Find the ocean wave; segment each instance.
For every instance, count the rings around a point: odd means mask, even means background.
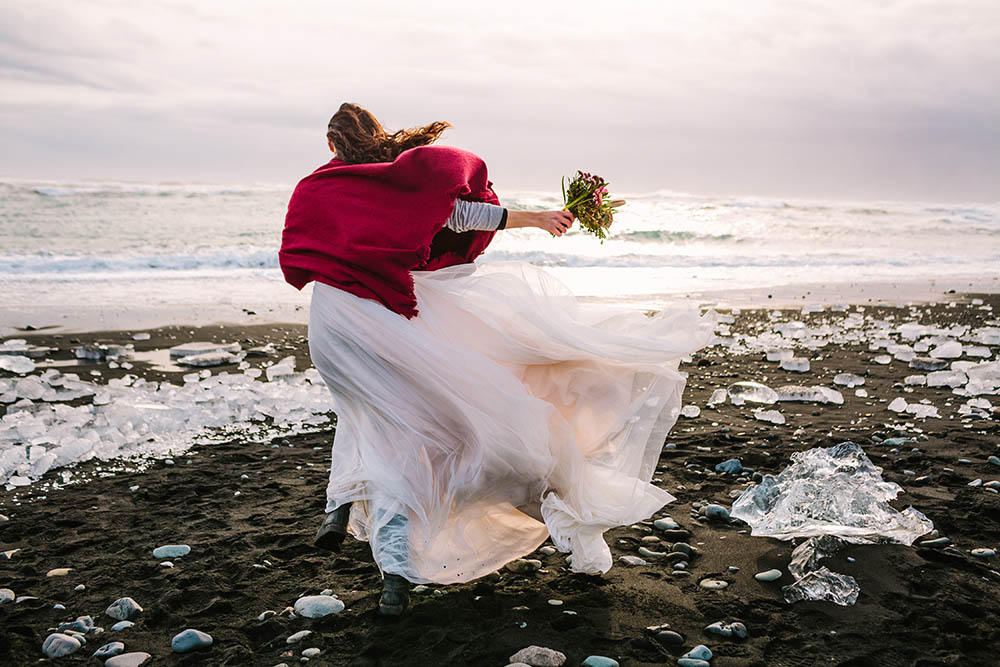
[[[741,242],[742,240],[729,233],[717,234],[708,234],[690,231],[662,230],[637,230],[626,232],[619,232],[613,235],[614,240],[618,240],[634,242],[665,243],[680,243],[698,241],[712,242],[717,241],[732,241]]]
[[[172,271],[176,272],[211,269],[270,269],[278,267],[277,250],[231,248],[208,252],[138,255],[91,255],[85,256],[55,255],[40,253],[32,255],[0,255],[0,275],[17,276],[43,274],[93,274],[146,271]]]
[[[43,197],[108,196],[179,196],[188,197],[222,195],[245,195],[278,192],[290,192],[294,186],[285,184],[241,184],[237,185],[186,183],[146,183],[112,182],[0,181],[0,195],[35,195]]]

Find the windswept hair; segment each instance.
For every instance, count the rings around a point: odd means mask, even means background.
[[[337,158],[351,164],[382,162],[391,162],[402,152],[411,148],[430,144],[437,140],[446,129],[452,126],[448,122],[437,121],[425,126],[401,130],[389,134],[371,113],[358,105],[344,102],[329,121],[327,137],[333,144]]]

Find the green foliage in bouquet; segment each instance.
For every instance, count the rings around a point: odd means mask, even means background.
[[[612,222],[617,208],[625,204],[625,200],[611,200],[608,191],[608,184],[602,177],[585,172],[578,171],[568,185],[565,176],[562,181],[562,188],[565,210],[569,210],[580,222],[580,226],[600,239],[602,244],[607,237],[606,231]]]

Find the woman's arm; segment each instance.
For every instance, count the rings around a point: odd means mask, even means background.
[[[530,227],[535,227],[549,231],[552,235],[560,236],[573,224],[573,215],[568,211],[509,211],[502,207],[486,203],[457,199],[453,211],[445,225],[457,232],[473,230],[491,230]]]

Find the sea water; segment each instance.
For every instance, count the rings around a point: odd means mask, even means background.
[[[1000,266],[1000,204],[810,201],[753,197],[712,197],[663,191],[643,194],[614,193],[629,199],[604,244],[577,227],[558,239],[539,229],[515,229],[500,233],[478,261],[525,261],[544,266],[583,298],[634,300],[656,305],[681,295],[772,288],[789,285],[952,280],[963,287],[989,287]],[[298,292],[283,282],[276,258],[291,185],[233,185],[33,181],[0,179],[0,324],[51,324],[52,312],[65,311],[64,321],[83,308],[156,308],[166,316],[172,306],[190,316],[194,307],[202,319],[217,311],[267,308],[271,319],[303,319],[309,291]],[[558,192],[498,192],[509,209],[560,209]]]

